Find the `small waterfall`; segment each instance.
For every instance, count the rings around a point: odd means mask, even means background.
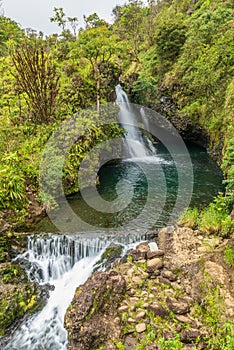
[[[100,241],[100,239],[86,239],[79,237],[78,239],[73,236],[57,236],[53,235],[51,236],[37,237],[36,239],[33,237],[29,238],[27,252],[21,257],[31,262],[31,268],[28,272],[30,280],[34,279],[39,283],[49,283],[62,277],[66,272],[70,271],[77,262],[83,259],[96,256],[106,245],[107,241]]]
[[[54,290],[50,291],[50,295],[46,305],[39,313],[34,315],[19,328],[8,342],[2,349],[7,350],[67,350],[68,346],[67,333],[63,326],[65,313],[71,302],[77,287],[85,282],[92,272],[95,264],[99,260],[105,249],[112,242],[116,242],[116,236],[101,236],[93,238],[85,238],[84,235],[77,236],[67,235],[45,235],[43,236],[32,236],[28,237],[28,248],[26,252],[18,257],[29,262],[31,267],[28,272],[29,279],[37,282],[42,285],[48,283],[54,286]],[[125,248],[123,254],[129,249],[135,246],[134,242],[139,241],[139,235],[120,235],[117,240],[117,243],[121,243]]]
[[[127,132],[125,139],[126,156],[132,158],[141,158],[142,160],[147,157],[156,156],[156,152],[154,147],[152,143],[147,136],[142,133],[139,127],[133,125],[137,125],[137,118],[143,126],[146,127],[147,123],[146,117],[143,109],[140,110],[138,116],[136,116],[132,108],[127,95],[122,89],[121,85],[116,85],[116,94],[117,98],[116,102],[120,109],[119,115],[119,119],[120,123]]]
[[[46,305],[42,311],[35,315],[16,331],[13,337],[4,348],[6,350],[38,350],[42,349],[49,350],[63,350],[67,349],[67,333],[63,326],[65,313],[71,302],[77,286],[84,283],[92,272],[93,267],[95,263],[99,258],[107,242],[97,239],[83,239],[83,240],[70,236],[51,235],[42,237],[28,237],[28,251],[19,257],[25,259],[31,263],[31,267],[28,273],[31,280],[35,280],[41,284],[49,283],[54,285],[54,290],[50,292],[50,296]]]

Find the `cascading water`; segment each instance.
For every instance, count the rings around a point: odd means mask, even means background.
[[[4,349],[9,350],[40,350],[38,349],[54,350],[67,349],[67,333],[63,326],[65,312],[69,305],[75,292],[76,287],[85,282],[90,274],[95,263],[106,242],[102,243],[99,239],[93,240],[75,240],[74,237],[66,236],[53,236],[49,237],[29,237],[28,242],[28,251],[19,257],[30,262],[31,266],[28,272],[30,278],[41,284],[49,283],[54,285],[54,289],[50,294],[47,304],[42,311],[26,322],[16,333],[11,341],[6,345]]]
[[[125,148],[127,152],[126,156],[130,158],[141,158],[142,160],[147,157],[156,156],[156,151],[152,143],[147,136],[142,134],[141,129],[133,125],[137,123],[136,115],[133,111],[127,95],[122,89],[121,85],[116,85],[116,94],[117,98],[116,102],[120,108],[119,117],[120,124],[122,125],[127,132],[125,136]],[[145,117],[144,111],[143,109],[139,111],[138,119],[140,119],[139,122],[146,126],[147,121]]]
[[[48,283],[54,286],[54,290],[50,291],[48,302],[41,312],[35,315],[19,328],[15,333],[12,338],[2,349],[7,350],[66,350],[68,345],[67,332],[63,327],[65,313],[71,302],[76,289],[79,285],[84,283],[92,272],[95,264],[100,258],[104,250],[110,243],[114,241],[114,237],[107,236],[97,237],[93,239],[80,236],[51,235],[49,236],[34,236],[28,237],[28,248],[26,252],[18,257],[29,262],[31,267],[28,271],[29,279],[37,282],[42,285]],[[122,240],[128,243],[123,252],[132,247],[132,242],[136,241],[136,236],[134,237],[122,237]]]
[[[106,247],[112,242],[121,243],[124,247],[123,254],[128,249],[132,248],[141,241],[148,239],[141,233],[145,231],[145,222],[147,228],[155,226],[155,219],[160,213],[165,193],[165,189],[158,186],[160,172],[157,172],[157,164],[163,166],[168,180],[166,189],[169,193],[165,213],[157,219],[157,227],[164,226],[168,219],[168,215],[174,206],[174,190],[177,186],[174,173],[173,162],[169,156],[158,147],[157,153],[151,141],[135,125],[144,125],[146,130],[149,130],[147,118],[142,108],[135,113],[132,108],[126,94],[119,84],[116,88],[117,100],[120,110],[118,119],[127,132],[125,139],[126,158],[130,161],[123,162],[116,167],[102,168],[102,182],[104,186],[99,188],[102,194],[106,195],[110,202],[116,198],[115,186],[119,179],[125,179],[126,187],[122,186],[118,194],[125,202],[129,200],[128,182],[134,187],[135,201],[130,207],[115,217],[106,217],[87,209],[81,199],[75,198],[69,202],[74,210],[78,207],[78,213],[83,210],[84,216],[87,220],[94,217],[99,225],[101,231],[76,235],[40,235],[28,237],[28,250],[18,258],[27,260],[30,266],[28,273],[29,279],[37,282],[42,285],[48,283],[54,286],[54,290],[50,291],[49,299],[43,310],[31,317],[8,339],[3,339],[4,344],[1,349],[8,350],[66,350],[68,345],[67,333],[63,326],[65,313],[70,304],[77,287],[86,281]],[[133,220],[141,207],[145,208],[142,215],[138,218],[128,230],[124,227],[123,234],[118,233],[113,237],[102,234],[101,227],[107,227],[107,221],[111,223],[113,235],[115,224],[117,228],[123,222]],[[205,182],[203,169],[207,163],[207,158],[203,158],[202,169],[202,179],[198,186],[200,190],[198,199],[200,200],[201,194],[212,199],[215,194],[210,185],[210,176]],[[145,183],[145,179],[139,171],[139,167],[131,165],[136,157],[136,163],[145,162],[148,168],[147,187]],[[206,176],[210,174],[214,177],[215,170],[209,162],[206,172]],[[151,197],[146,206],[144,190],[146,187]],[[50,229],[46,221],[44,229],[40,228],[39,232]],[[215,188],[219,189],[218,184],[222,182],[218,176]],[[186,163],[183,170],[187,172]],[[202,155],[199,152],[199,163]]]

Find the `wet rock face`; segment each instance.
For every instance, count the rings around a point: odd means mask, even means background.
[[[126,287],[126,280],[119,274],[113,270],[109,272],[97,272],[82,286],[77,289],[74,299],[66,314],[65,326],[68,330],[69,345],[69,349],[74,350],[88,350],[92,348],[97,348],[100,344],[105,343],[112,339],[118,339],[120,335],[119,317],[116,317],[116,312],[123,297]]]

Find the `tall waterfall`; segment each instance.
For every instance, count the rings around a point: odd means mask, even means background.
[[[116,102],[120,109],[119,115],[119,119],[120,123],[127,132],[125,136],[125,140],[126,156],[130,158],[140,158],[143,160],[147,157],[151,157],[156,155],[155,149],[152,143],[147,136],[143,134],[139,127],[133,125],[137,124],[136,116],[132,108],[127,95],[122,89],[121,85],[116,85],[116,94],[117,98]],[[140,123],[144,126],[146,126],[147,121],[145,117],[144,111],[142,108],[139,112],[138,119]]]
[[[106,247],[116,239],[114,237],[104,236],[93,238],[85,238],[81,236],[50,235],[48,236],[32,236],[28,237],[28,244],[27,251],[18,257],[29,262],[31,267],[28,271],[29,278],[37,282],[42,285],[48,283],[54,286],[54,290],[50,291],[49,298],[45,307],[37,314],[25,322],[15,333],[5,346],[1,347],[5,350],[66,350],[68,346],[67,333],[63,326],[65,313],[71,302],[77,287],[85,282],[92,272],[95,264],[99,259]],[[127,244],[124,251],[132,247],[132,242],[137,240],[137,236],[123,236],[122,240],[130,244]]]

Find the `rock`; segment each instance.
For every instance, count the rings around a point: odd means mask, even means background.
[[[150,304],[148,308],[149,310],[153,312],[158,316],[163,317],[161,318],[167,317],[169,316],[169,312],[164,308],[160,305],[158,303],[154,302],[155,303]]]
[[[170,286],[171,283],[170,283],[169,279],[165,278],[161,276],[159,276],[158,280],[161,284],[165,284]]]
[[[189,264],[189,262],[194,261],[195,257],[195,253],[197,252],[197,248],[201,243],[197,237],[192,229],[185,227],[176,227],[176,228],[172,226],[161,229],[158,235],[159,248],[165,251],[164,260],[165,266],[170,269],[171,268],[175,268],[183,266]]]
[[[130,308],[126,305],[124,305],[118,308],[119,313],[120,312],[123,312],[128,310]]]
[[[111,268],[112,265],[117,258],[120,259],[123,250],[123,246],[119,244],[111,243],[106,249],[104,253],[102,255],[100,259],[95,265],[93,271],[100,271],[104,269],[106,270]]]
[[[124,349],[127,350],[133,350],[135,349],[137,345],[137,341],[135,337],[131,336],[127,336],[124,343]]]
[[[139,320],[145,317],[146,313],[145,311],[142,311],[138,313],[135,318],[137,319],[135,320]]]
[[[129,299],[131,304],[132,302],[134,304],[139,301],[139,298],[137,297],[132,297]]]
[[[134,319],[130,317],[131,318],[128,318],[127,322],[130,323],[135,323],[136,322],[135,319]]]
[[[161,276],[167,279],[172,282],[176,281],[177,280],[177,276],[172,272],[168,270],[165,270],[161,272]]]
[[[134,261],[138,261],[144,259],[146,259],[146,251],[144,251],[137,249],[133,249],[135,250],[131,250],[128,254],[128,256],[131,256],[133,260]]]
[[[174,332],[169,330],[164,330],[163,335],[164,335],[164,339],[166,340],[173,339],[175,336]]]
[[[162,257],[164,255],[164,251],[160,250],[156,250],[158,251],[148,251],[147,254],[147,259],[151,259],[155,257]]]
[[[146,345],[146,350],[161,350],[161,347],[159,345],[155,344],[149,344],[151,345]]]
[[[173,299],[169,297],[168,296],[166,300],[168,308],[176,314],[178,314],[182,315],[187,313],[191,310],[190,309],[188,302],[185,299],[181,298],[177,300]]]
[[[181,335],[181,341],[185,343],[189,343],[194,342],[198,339],[196,338],[202,339],[204,337],[202,333],[202,332],[197,329],[189,328],[191,329],[186,329]]]
[[[141,333],[145,331],[146,329],[146,324],[145,323],[141,323],[137,325],[136,324],[136,329],[137,333]]]
[[[186,323],[191,323],[192,322],[190,318],[183,315],[177,315],[176,318],[179,322]]]
[[[133,288],[131,288],[131,289],[127,291],[128,295],[133,297],[136,293],[136,290]]]
[[[141,296],[147,296],[149,294],[145,291],[142,291],[141,294]]]
[[[156,270],[161,269],[163,267],[163,263],[162,259],[158,258],[154,258],[152,259],[147,261],[147,267],[146,265],[147,271],[147,272],[151,273],[155,271]]]
[[[154,252],[158,251],[158,246],[156,242],[150,242],[148,245],[150,249],[150,252]]]
[[[132,279],[132,281],[133,283],[138,285],[142,283],[142,278],[141,278],[138,276],[134,276]]]
[[[135,248],[138,250],[142,252],[146,252],[150,250],[149,244],[147,243],[141,243]]]
[[[84,350],[93,348],[97,348],[102,344],[115,339],[119,339],[121,334],[120,319],[116,315],[126,289],[126,282],[124,278],[112,269],[110,272],[96,272],[88,279],[86,283],[77,289],[74,297],[65,317],[65,327],[68,331],[69,343],[69,349],[75,349]]]

